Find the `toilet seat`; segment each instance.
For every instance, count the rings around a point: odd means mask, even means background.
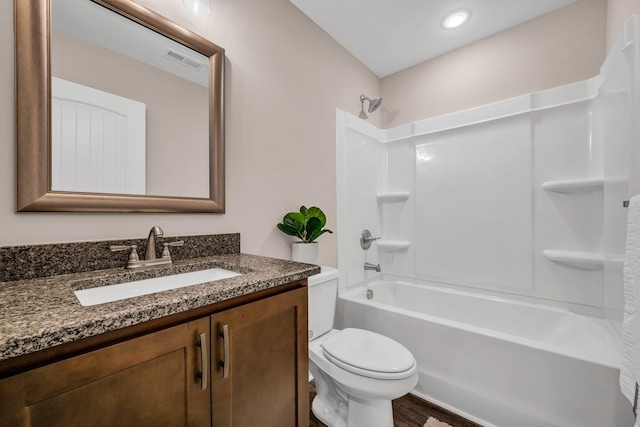
[[[356,374],[377,379],[400,379],[407,378],[414,374],[416,363],[412,354],[403,346],[397,342],[385,336],[369,331],[352,328],[347,328],[333,335],[321,344],[324,354],[328,360],[343,369]]]

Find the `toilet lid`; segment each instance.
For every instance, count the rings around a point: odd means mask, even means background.
[[[344,369],[354,373],[375,378],[387,379],[404,378],[410,376],[415,365],[415,359],[408,349],[397,342],[385,336],[369,331],[351,328],[347,328],[328,338],[322,345],[325,354],[331,361]]]

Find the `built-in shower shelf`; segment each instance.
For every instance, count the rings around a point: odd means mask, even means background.
[[[587,178],[579,179],[561,180],[547,181],[542,184],[542,188],[545,190],[561,193],[571,194],[578,193],[591,192],[601,190],[604,188],[604,178]]]
[[[378,240],[377,245],[379,250],[385,252],[396,252],[405,251],[409,249],[410,245],[410,241],[390,240]]]
[[[605,257],[603,253],[584,252],[553,250],[544,250],[543,255],[548,259],[555,262],[565,264],[576,268],[588,270],[600,270],[604,268]]]
[[[377,196],[378,201],[388,203],[405,201],[409,198],[410,194],[408,191],[401,191],[397,192],[386,192],[378,193]]]

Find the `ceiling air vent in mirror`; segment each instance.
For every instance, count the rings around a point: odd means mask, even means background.
[[[165,48],[164,57],[168,59],[181,64],[192,69],[197,70],[201,69],[205,64],[199,61],[169,48]]]

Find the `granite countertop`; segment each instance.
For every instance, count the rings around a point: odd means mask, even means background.
[[[109,269],[0,283],[0,361],[12,358],[66,343],[208,305],[299,280],[320,272],[320,267],[278,259],[234,253],[194,259],[177,261],[170,266],[150,267],[139,270]],[[210,268],[219,267],[238,272],[243,275],[216,281],[98,305],[82,307],[74,294],[74,290]]]

